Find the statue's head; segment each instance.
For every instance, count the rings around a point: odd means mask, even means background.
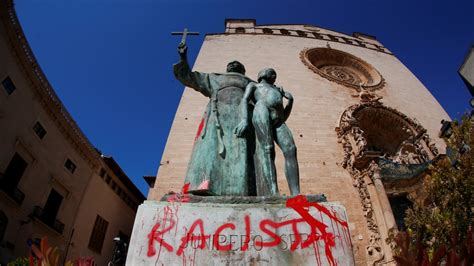
[[[228,62],[227,68],[227,72],[236,72],[245,75],[245,68],[243,64],[237,61],[233,61],[229,63]]]
[[[261,82],[262,79],[271,84],[272,84],[275,82],[276,78],[276,71],[272,68],[263,68],[258,74],[258,82]]]

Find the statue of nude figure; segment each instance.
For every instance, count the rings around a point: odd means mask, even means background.
[[[249,101],[255,102],[252,118],[252,124],[255,130],[256,138],[255,164],[257,196],[268,196],[279,195],[276,175],[274,142],[276,142],[283,152],[285,160],[285,173],[291,195],[296,195],[300,193],[299,178],[299,170],[298,166],[296,148],[292,134],[290,130],[285,123],[291,113],[293,102],[293,98],[291,94],[285,91],[280,87],[274,85],[276,78],[276,73],[274,69],[270,68],[265,68],[258,73],[258,83],[252,82],[247,85],[242,102],[241,110],[242,120],[235,129],[235,134],[239,137],[243,137],[248,127],[249,114],[248,109]],[[284,107],[283,98],[288,100],[286,107]]]

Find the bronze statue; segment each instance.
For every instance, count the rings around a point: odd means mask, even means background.
[[[180,62],[174,65],[174,74],[177,79],[186,86],[194,89],[210,99],[199,127],[185,179],[185,183],[189,183],[189,193],[201,195],[230,196],[275,196],[279,195],[275,165],[274,161],[275,157],[274,142],[282,149],[285,159],[285,173],[289,186],[291,194],[295,195],[300,193],[299,180],[299,172],[295,145],[291,132],[285,123],[291,113],[293,102],[293,95],[274,85],[276,78],[276,71],[268,67],[258,73],[258,84],[245,76],[245,67],[239,61],[232,61],[227,66],[227,72],[223,74],[213,73],[203,73],[191,70],[187,61],[187,47],[185,43],[187,35],[198,35],[198,32],[188,32],[186,28],[183,32],[174,32],[173,35],[183,35],[182,40],[178,47]],[[289,100],[285,108],[283,104],[283,97]],[[249,126],[250,116],[252,122]]]
[[[174,76],[186,86],[194,89],[210,99],[202,120],[202,130],[198,131],[190,161],[188,167],[185,182],[190,184],[190,192],[194,194],[224,196],[243,196],[254,195],[253,174],[251,156],[249,150],[249,140],[236,137],[233,133],[234,129],[242,119],[238,110],[246,87],[251,81],[245,74],[245,67],[238,61],[230,62],[227,66],[227,73],[222,74],[214,73],[203,73],[191,70],[187,61],[187,47],[183,40],[177,48],[181,59],[174,67]]]
[[[292,196],[300,193],[299,178],[299,170],[298,166],[296,148],[293,137],[291,132],[285,123],[291,113],[293,102],[293,98],[291,94],[285,91],[280,87],[274,85],[276,78],[276,73],[274,69],[270,68],[265,68],[258,73],[258,83],[251,82],[247,85],[243,99],[242,107],[241,111],[242,115],[242,120],[235,129],[235,133],[241,138],[249,126],[249,111],[248,113],[249,100],[255,104],[251,121],[255,130],[256,140],[256,147],[254,159],[255,163],[256,183],[257,195],[279,195],[278,191],[276,170],[274,161],[275,155],[274,142],[276,142],[283,152],[285,159],[285,173],[290,190]],[[285,108],[283,104],[283,97],[289,100]]]

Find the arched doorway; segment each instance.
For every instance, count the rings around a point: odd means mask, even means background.
[[[344,111],[340,118],[339,125],[336,129],[339,140],[344,150],[344,157],[341,165],[350,172],[359,195],[369,232],[369,243],[367,250],[369,258],[373,263],[391,260],[392,254],[391,248],[386,242],[389,231],[397,228],[396,220],[401,221],[403,217],[395,217],[391,205],[401,203],[407,205],[408,193],[419,185],[420,176],[426,171],[429,164],[437,155],[438,151],[422,126],[395,109],[385,106],[378,101],[370,101],[351,106]],[[395,215],[404,215],[403,211],[397,211]],[[400,206],[393,206],[398,210]],[[400,201],[400,197],[406,198]]]

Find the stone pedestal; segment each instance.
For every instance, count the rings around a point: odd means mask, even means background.
[[[242,204],[171,202],[146,201],[139,207],[134,226],[127,258],[127,265],[324,265],[354,265],[352,249],[345,208],[339,204],[309,202],[306,197],[300,196],[282,203],[248,203]]]

